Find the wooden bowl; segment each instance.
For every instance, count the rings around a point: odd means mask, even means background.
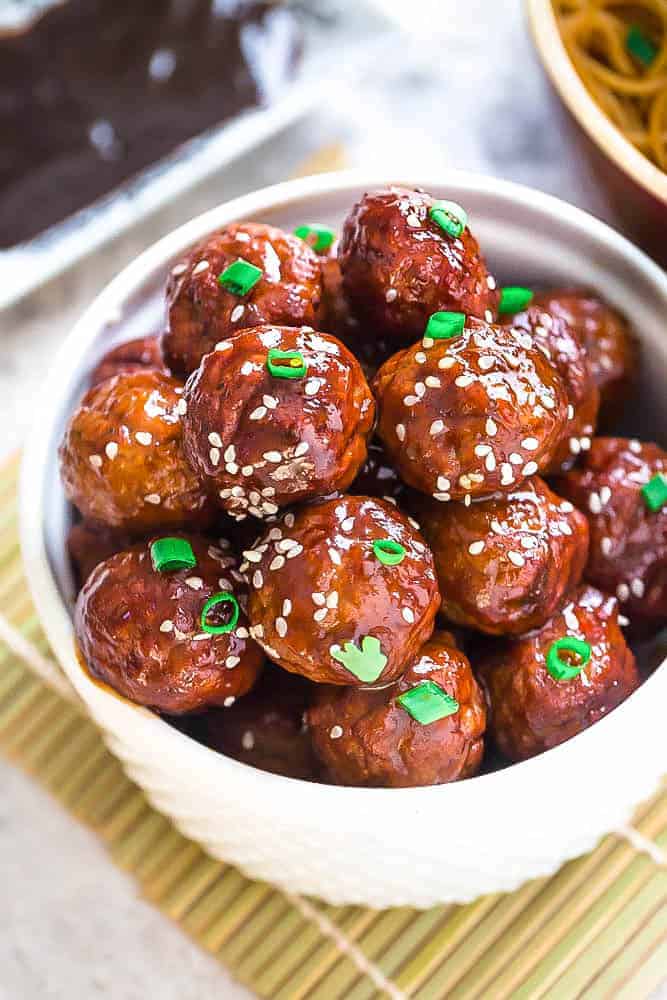
[[[624,137],[620,130],[612,123],[589,93],[573,65],[562,40],[551,0],[526,0],[530,28],[542,64],[557,94],[578,126],[579,151],[591,161],[595,175],[605,189],[627,233],[662,264],[667,266],[667,174],[655,165]]]

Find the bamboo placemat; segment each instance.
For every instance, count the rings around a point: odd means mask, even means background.
[[[667,792],[658,795],[639,811],[633,827],[606,838],[595,851],[564,866],[553,878],[532,881],[513,894],[485,896],[466,906],[442,906],[422,912],[406,908],[378,911],[355,907],[334,907],[282,893],[267,884],[247,880],[237,869],[214,860],[176,831],[169,820],[153,809],[105,746],[97,729],[61,682],[56,692],[34,670],[57,677],[23,577],[18,544],[16,486],[18,459],[0,468],[0,751],[38,781],[72,815],[95,831],[105,844],[114,862],[134,877],[142,893],[258,996],[280,1000],[368,1000],[379,997],[466,1000],[603,999],[640,1000],[667,977]]]

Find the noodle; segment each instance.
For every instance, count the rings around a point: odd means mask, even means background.
[[[663,170],[667,172],[667,0],[553,0],[553,5],[565,47],[584,84],[604,112],[631,143]]]

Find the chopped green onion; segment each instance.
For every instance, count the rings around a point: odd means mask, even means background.
[[[442,689],[438,684],[427,679],[397,697],[397,701],[419,725],[427,725],[452,715],[459,711],[459,703]]]
[[[646,506],[652,512],[658,512],[667,502],[667,476],[661,472],[653,476],[649,482],[642,486],[641,491]]]
[[[406,556],[406,550],[403,545],[391,539],[387,538],[377,540],[373,542],[373,551],[375,556],[382,564],[391,566],[400,564]]]
[[[451,237],[456,238],[460,236],[466,227],[468,219],[466,211],[459,205],[451,201],[439,200],[434,202],[433,206],[429,210],[429,215],[434,222],[446,233]]]
[[[531,289],[520,286],[508,286],[501,289],[499,308],[499,313],[514,313],[526,308],[533,299],[534,293]]]
[[[185,539],[174,537],[164,537],[151,543],[150,552],[153,569],[157,572],[166,573],[181,569],[189,569],[197,566],[197,561],[190,543]]]
[[[294,234],[309,244],[310,247],[317,253],[323,253],[329,250],[335,239],[335,234],[333,230],[323,225],[314,223],[307,225],[301,225],[294,230]]]
[[[434,313],[429,317],[425,331],[424,337],[435,339],[451,339],[460,335],[464,330],[466,319],[466,314],[459,312],[438,311]]]
[[[330,647],[330,656],[339,662],[352,674],[364,683],[372,683],[379,678],[387,662],[387,658],[382,651],[379,640],[373,636],[368,635],[362,638],[360,648],[352,642],[346,642],[344,648]]]
[[[271,375],[278,378],[295,379],[304,377],[307,371],[307,363],[302,354],[298,351],[293,350],[283,351],[279,349],[270,349],[267,356],[267,369]]]
[[[262,277],[263,271],[254,265],[239,258],[226,268],[218,277],[218,283],[232,294],[239,296],[246,295]]]
[[[200,619],[202,630],[211,634],[224,634],[232,631],[238,622],[240,612],[238,601],[232,593],[227,591],[221,591],[211,596],[205,603],[202,609]],[[221,625],[212,625],[207,620],[208,615],[212,608],[225,604],[231,606],[231,612],[229,621]]]
[[[626,37],[626,47],[629,53],[645,66],[647,67],[651,65],[655,59],[658,52],[657,48],[651,40],[638,25],[631,25],[628,30]]]
[[[547,671],[557,681],[569,680],[579,675],[582,670],[591,659],[591,649],[588,643],[575,637],[566,636],[553,642],[549,648],[546,660]],[[580,661],[577,665],[572,664],[561,658],[561,651],[570,652],[579,657]]]

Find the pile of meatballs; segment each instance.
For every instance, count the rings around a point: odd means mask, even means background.
[[[539,754],[579,733],[618,706],[641,682],[640,672],[627,640],[655,635],[667,622],[667,454],[658,444],[611,436],[634,391],[639,361],[636,339],[626,319],[588,289],[501,288],[489,272],[463,206],[416,190],[392,187],[367,193],[351,210],[339,234],[307,220],[291,234],[259,223],[235,223],[212,235],[169,268],[164,330],[107,352],[91,375],[91,386],[70,418],[60,448],[61,481],[77,513],[67,544],[80,588],[74,616],[78,654],[91,676],[220,752],[262,769],[296,778],[359,786],[416,786],[449,782]]]

